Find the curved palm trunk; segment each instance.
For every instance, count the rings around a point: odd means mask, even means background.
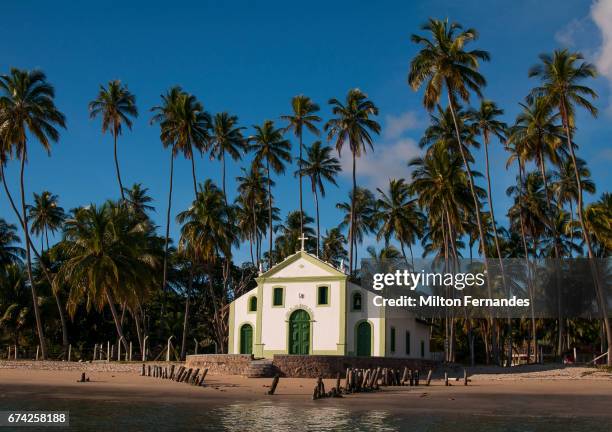
[[[449,106],[453,120],[456,135],[461,156],[468,175],[470,191],[474,202],[476,218],[482,251],[484,264],[487,274],[489,273],[488,262],[486,255],[486,245],[480,212],[480,207],[478,198],[476,194],[474,186],[473,175],[467,159],[461,138],[456,116],[455,109],[448,83],[447,84],[447,91]],[[496,337],[495,330],[495,326],[492,326],[492,337],[494,341],[492,345],[495,364],[499,364],[499,354],[497,344],[495,341]],[[489,291],[489,296],[491,296],[490,280],[487,277],[487,283]]]
[[[124,336],[121,323],[120,322],[120,318],[118,314],[115,306],[115,302],[112,293],[107,289],[105,289],[105,293],[109,307],[111,311],[116,328],[117,334],[119,339],[122,343],[126,352],[128,352],[129,348],[128,342]]]
[[[164,300],[162,304],[161,312],[162,318],[164,309],[166,293],[167,277],[168,254],[169,242],[169,232],[170,226],[171,208],[173,185],[173,175],[174,163],[173,165],[174,155],[171,149],[170,172],[170,182],[168,199],[167,212],[167,217],[165,235],[164,257],[163,262],[163,271],[162,290],[164,294]]]
[[[572,143],[565,104],[562,99],[560,110],[562,116],[563,124],[566,134],[566,140],[572,160],[577,183],[578,194],[577,211],[581,226],[585,243],[587,247],[588,256],[590,262],[601,312],[607,339],[608,350],[607,361],[607,366],[612,366],[612,329],[607,308],[607,301],[602,290],[602,285],[599,274],[597,263],[594,261],[595,257],[592,246],[590,237],[586,225],[583,212],[582,181],[578,167],[574,150]]]
[[[352,176],[353,186],[351,200],[350,220],[349,233],[349,250],[349,274],[352,275],[353,271],[353,257],[354,235],[354,209],[356,189],[356,156],[355,151],[352,151],[352,159],[353,157],[352,166]]]
[[[519,214],[521,230],[521,235],[524,251],[527,274],[528,291],[529,291],[531,307],[532,342],[534,349],[534,362],[538,363],[537,327],[535,317],[533,293],[533,286],[531,276],[531,269],[527,244],[522,210],[520,210]],[[519,159],[518,163],[519,167],[519,180],[522,190],[523,184],[523,167]],[[520,200],[524,196],[521,190],[519,197]]]
[[[58,294],[53,290],[52,290],[58,309],[62,330],[63,358],[65,357],[67,352],[69,343],[67,325],[63,308]],[[0,178],[2,181],[4,189],[10,204],[14,212],[18,219],[19,225],[25,230],[23,219],[18,210],[8,187],[4,173],[4,170],[0,163]],[[32,251],[39,261],[40,268],[42,269],[46,279],[50,286],[52,286],[52,279],[47,269],[42,260],[41,256],[35,247],[29,235],[26,239],[30,246]]]
[[[482,134],[484,135],[485,161],[485,165],[487,184],[487,192],[489,203],[492,226],[494,234],[494,240],[498,257],[502,279],[505,291],[509,294],[509,292],[506,281],[505,270],[502,257],[498,234],[496,225],[494,208],[491,187],[491,183],[489,159],[488,146],[489,141],[487,132],[486,131]],[[508,316],[507,322],[509,341],[507,365],[509,367],[511,366],[512,356],[512,331],[511,320]]]
[[[194,192],[195,197],[197,198],[197,184],[195,166],[195,158],[193,154],[191,156],[192,176]]]
[[[190,299],[192,288],[194,273],[192,263],[189,273],[189,278],[187,286],[184,317],[182,338],[181,347],[180,359],[183,360],[185,359],[187,340],[187,334],[189,330],[189,323],[190,303]]]
[[[271,177],[270,172],[269,159],[267,159],[267,166],[266,171],[267,169],[268,183],[268,200],[269,234],[269,268],[271,270],[273,261],[272,258],[272,232],[273,228],[272,213],[272,206],[271,183]]]
[[[26,256],[27,270],[33,301],[33,308],[35,316],[37,331],[41,350],[42,360],[46,359],[47,355],[46,345],[38,302],[38,298],[32,274],[32,270],[30,250],[30,240],[27,217],[25,198],[24,173],[25,169],[26,149],[26,145],[24,141],[21,154],[20,184],[22,211],[22,215],[24,234],[26,241]]]
[[[229,201],[227,201],[226,188],[226,173],[225,156],[224,158],[225,153],[223,149],[221,153],[222,169],[222,184],[223,194],[225,202],[226,207],[228,202]]]
[[[320,245],[320,223],[319,208],[318,195],[316,185],[313,187],[313,191],[315,202],[316,213],[317,233],[316,254],[317,258],[319,257]]]
[[[114,128],[114,134],[113,132],[114,140],[114,159],[116,171],[117,179],[119,184],[120,190],[121,200],[125,200],[123,184],[122,183],[118,159],[117,146],[117,130],[118,129]]]

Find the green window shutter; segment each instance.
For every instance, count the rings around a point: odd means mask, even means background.
[[[393,327],[391,327],[390,344],[391,352],[395,352],[396,348],[396,329]]]
[[[329,298],[328,300],[329,291],[328,293],[329,288],[326,286],[319,286],[318,289],[318,304],[321,305],[325,305],[329,304]]]
[[[406,355],[410,355],[411,344],[410,337],[410,332],[408,331],[406,331],[405,336],[405,351]]]
[[[255,297],[251,297],[249,301],[249,311],[252,312],[257,311],[257,298]]]
[[[273,293],[273,306],[282,306],[283,304],[283,288],[281,287],[275,287]]]
[[[355,293],[353,296],[353,310],[361,310],[361,308],[362,298],[360,293]]]

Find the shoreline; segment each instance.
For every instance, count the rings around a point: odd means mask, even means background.
[[[315,379],[307,378],[281,378],[275,396],[265,395],[271,383],[271,378],[250,378],[228,375],[209,375],[206,379],[206,387],[197,387],[182,383],[139,375],[143,363],[97,363],[36,362],[18,361],[0,361],[0,403],[16,407],[22,404],[43,409],[48,403],[72,405],[89,402],[127,406],[136,405],[176,407],[185,406],[216,408],[245,404],[256,406],[287,406],[339,408],[357,412],[376,411],[404,414],[424,412],[446,415],[463,415],[521,417],[586,418],[612,418],[609,403],[612,398],[612,374],[592,368],[569,367],[559,368],[542,367],[535,371],[500,374],[493,374],[490,367],[474,368],[474,373],[470,372],[470,382],[468,386],[454,380],[458,374],[453,374],[448,388],[439,377],[434,378],[430,386],[408,387],[385,387],[380,392],[351,394],[337,399],[311,400]],[[77,384],[81,372],[85,372],[92,381]],[[336,384],[334,379],[323,380],[327,389]]]

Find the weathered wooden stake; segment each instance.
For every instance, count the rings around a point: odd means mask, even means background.
[[[174,374],[175,366],[173,363],[173,366],[172,364],[170,368],[170,372],[169,379],[173,380],[172,379],[174,378]]]
[[[420,371],[418,370],[416,370],[415,385],[415,386],[419,386],[420,376]]]
[[[467,386],[468,384],[468,376],[467,371],[464,367],[464,386]]]
[[[68,362],[72,361],[71,360],[71,344],[69,344],[68,351]]]
[[[448,378],[448,373],[446,372],[445,371],[444,376],[445,386],[448,386],[449,385]]]
[[[36,354],[36,358],[37,362],[39,358],[39,351],[40,347],[41,346],[37,345]]]
[[[401,385],[402,384],[403,386],[408,379],[408,368],[409,367],[405,366],[403,372]]]
[[[433,372],[431,368],[428,373],[427,378],[426,385],[429,386],[430,384],[430,383],[432,376],[432,372]]]
[[[199,383],[200,386],[204,386],[204,380],[207,374],[208,370],[208,368],[205,368]]]
[[[128,358],[131,363],[132,360],[132,352],[133,346],[132,341],[130,341],[129,346],[129,356]]]
[[[273,379],[270,390],[266,393],[269,395],[274,395],[274,394],[280,378],[278,374],[276,374]]]
[[[340,372],[337,373],[336,382],[336,389],[339,394],[340,391],[340,386],[341,376]]]
[[[106,360],[109,361],[110,361],[110,341],[107,341],[107,349],[106,358],[107,356]]]
[[[14,359],[17,360],[17,356],[18,352],[17,345],[15,345],[14,348]]]
[[[147,365],[147,376],[149,376],[150,378],[151,374],[151,365]]]

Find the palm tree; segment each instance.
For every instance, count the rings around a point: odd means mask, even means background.
[[[124,335],[119,315],[115,303],[137,303],[138,291],[155,284],[156,254],[152,253],[148,245],[151,231],[144,231],[135,225],[130,213],[124,206],[108,202],[99,207],[93,204],[87,207],[76,209],[73,216],[66,221],[64,232],[65,240],[58,245],[58,251],[68,257],[60,268],[54,281],[55,291],[64,283],[69,287],[68,310],[73,317],[78,304],[84,301],[88,308],[93,305],[102,310],[105,305],[109,306],[115,325],[118,337],[127,351],[128,345]]]
[[[130,189],[125,188],[124,191],[127,196],[126,201],[129,209],[135,216],[137,220],[142,221],[148,220],[148,216],[147,213],[155,210],[155,208],[149,204],[153,202],[153,198],[148,195],[148,188],[144,187],[141,183],[134,183]]]
[[[328,230],[322,240],[322,244],[321,259],[339,268],[344,266],[341,265],[348,256],[347,252],[344,246],[346,239],[339,228],[333,228]]]
[[[353,247],[355,243],[354,227],[355,223],[355,204],[354,199],[357,195],[356,168],[356,159],[366,152],[368,146],[373,150],[373,141],[372,134],[379,134],[381,129],[379,124],[370,117],[378,115],[378,109],[365,93],[358,89],[352,89],[348,92],[344,104],[336,99],[330,99],[329,103],[332,107],[332,113],[335,117],[329,120],[325,125],[325,129],[328,133],[328,140],[336,139],[335,145],[340,157],[343,146],[347,143],[352,154],[352,185],[350,219],[348,241],[349,239],[349,273],[352,274],[353,268]]]
[[[556,197],[558,204],[562,206],[568,203],[569,207],[570,223],[574,223],[574,208],[573,203],[577,202],[578,194],[577,185],[573,163],[570,158],[566,158],[559,163],[557,172],[553,173],[554,182],[552,188]],[[590,179],[591,173],[583,159],[577,158],[576,160],[579,166],[578,170],[581,177],[583,190],[593,195],[596,190],[595,183]]]
[[[299,196],[300,208],[299,206],[300,215],[303,215],[302,182],[302,174],[303,146],[303,130],[305,128],[318,137],[319,131],[315,124],[322,119],[314,113],[319,112],[319,106],[308,97],[304,95],[298,95],[293,97],[291,102],[293,114],[281,116],[281,119],[289,122],[284,131],[293,131],[295,135],[299,140],[298,172],[299,174]],[[301,231],[303,229],[304,221],[301,219],[300,226]]]
[[[341,224],[338,226],[343,229],[350,226],[352,220],[353,239],[355,252],[355,263],[358,259],[357,244],[362,244],[365,234],[374,233],[377,229],[377,224],[376,213],[377,215],[376,201],[372,192],[364,188],[359,187],[349,193],[349,203],[345,202],[336,204],[336,208],[340,210],[344,215]]]
[[[549,106],[558,108],[565,133],[567,147],[573,163],[578,189],[578,198],[577,209],[589,258],[594,257],[589,236],[587,232],[583,215],[582,182],[572,140],[572,132],[575,128],[575,105],[585,108],[593,117],[597,115],[597,109],[587,98],[596,99],[597,93],[589,87],[581,84],[585,79],[597,77],[597,72],[593,64],[583,61],[581,53],[571,53],[566,49],[554,51],[552,55],[542,53],[539,57],[542,63],[534,66],[529,71],[529,76],[540,78],[542,85],[533,89],[530,95],[531,98],[542,97]],[[605,322],[609,345],[608,358],[608,365],[612,365],[612,329],[606,312]]]
[[[28,221],[31,222],[31,232],[32,234],[41,236],[41,252],[45,251],[44,242],[46,240],[46,248],[49,249],[49,232],[54,233],[61,228],[65,217],[64,209],[58,205],[58,196],[48,191],[42,191],[41,195],[34,193],[34,205],[28,205]]]
[[[4,219],[0,218],[0,267],[4,267],[13,264],[21,264],[22,260],[25,256],[25,250],[17,245],[20,243],[20,239],[16,232],[17,227],[15,225],[7,223]]]
[[[468,157],[462,140],[456,113],[458,98],[469,103],[470,90],[481,97],[481,88],[486,85],[486,80],[478,71],[479,61],[489,61],[489,55],[486,51],[478,50],[467,51],[464,49],[467,44],[477,39],[478,35],[475,29],[463,30],[461,24],[431,19],[421,28],[430,33],[431,40],[418,35],[412,35],[411,40],[423,47],[411,62],[408,78],[408,82],[413,90],[417,90],[427,81],[423,102],[426,109],[430,111],[438,104],[444,87],[446,88],[449,107],[454,123],[458,147],[468,176],[470,190],[473,200],[481,245],[486,245],[480,210],[480,206]]]
[[[423,232],[423,227],[425,222],[424,217],[417,207],[415,199],[411,199],[409,188],[403,179],[391,179],[389,183],[389,187],[387,191],[377,188],[380,197],[377,201],[378,214],[377,216],[381,223],[377,236],[378,241],[383,238],[387,246],[391,237],[395,237],[399,242],[403,258],[408,263],[404,247],[407,243],[410,250],[412,264],[414,267],[414,260],[412,250],[412,245],[418,237],[422,236]]]
[[[612,194],[607,192],[602,194],[599,200],[591,204],[586,208],[585,213],[586,223],[589,230],[589,235],[592,236],[594,244],[599,246],[600,251],[596,256],[603,258],[609,257],[612,252]]]
[[[503,274],[503,265],[501,261],[502,256],[495,218],[493,199],[491,188],[491,181],[489,157],[489,152],[488,150],[491,137],[494,136],[503,144],[505,143],[505,137],[507,129],[507,124],[497,119],[499,116],[503,115],[503,110],[498,108],[494,101],[486,100],[482,100],[478,110],[472,110],[469,114],[473,121],[473,126],[478,134],[483,138],[485,153],[485,172],[487,183],[487,194],[491,217],[492,229],[494,234],[495,244],[501,267]]]
[[[233,209],[225,204],[225,196],[209,178],[205,183],[201,184],[198,194],[191,207],[177,215],[177,222],[182,225],[179,248],[184,251],[188,251],[188,256],[192,257],[193,261],[191,265],[202,264],[209,266],[223,255],[227,264],[231,258],[231,247],[236,244],[238,234],[234,224]],[[225,304],[226,295],[219,301],[210,283],[209,285],[211,298],[213,303],[215,314],[215,330],[218,343],[223,346],[224,335],[221,312]],[[181,348],[181,358],[185,357],[188,328],[189,311],[191,284],[192,277],[189,277],[183,329],[183,338]],[[209,274],[209,279],[213,278]]]
[[[249,170],[242,168],[242,175],[237,177],[239,197],[239,206],[249,212],[251,219],[248,224],[250,235],[251,250],[254,242],[255,246],[256,265],[259,267],[260,261],[260,247],[261,239],[265,234],[267,226],[267,215],[263,214],[263,208],[260,204],[267,201],[267,194],[265,185],[269,182],[272,188],[275,184],[263,172],[262,168],[256,164],[252,164]]]
[[[132,125],[132,121],[130,117],[136,118],[138,113],[135,101],[135,97],[121,81],[117,80],[113,80],[108,83],[107,88],[101,84],[97,98],[89,103],[90,119],[102,115],[102,133],[106,133],[110,128],[114,141],[114,158],[117,178],[122,199],[125,199],[123,186],[121,178],[117,152],[117,138],[122,132],[122,125],[126,125],[131,131]]]
[[[310,225],[313,221],[313,218],[305,214],[300,216],[299,211],[293,211],[288,213],[284,223],[276,225],[274,230],[279,233],[275,240],[275,258],[280,261],[300,250],[300,236],[303,235],[309,238],[314,238],[314,231]],[[310,252],[312,249],[310,242],[306,241],[305,250]],[[303,221],[304,225],[300,225]]]
[[[210,139],[210,147],[211,157],[220,160],[222,164],[222,188],[226,204],[227,204],[225,173],[226,169],[225,158],[226,152],[235,161],[241,159],[241,153],[246,150],[246,143],[241,131],[246,128],[237,126],[238,116],[232,116],[225,112],[214,115]]]
[[[333,157],[330,153],[332,152],[332,148],[328,146],[322,146],[321,141],[315,141],[311,147],[307,147],[306,152],[307,156],[306,160],[299,159],[299,168],[297,172],[300,177],[305,176],[309,177],[311,181],[311,187],[315,201],[316,215],[317,232],[316,255],[319,256],[320,246],[320,221],[318,192],[320,192],[322,197],[325,197],[325,189],[323,181],[327,181],[337,186],[335,178],[341,170],[341,166],[337,158]],[[303,228],[304,222],[302,216],[300,220],[301,231],[303,232]]]
[[[28,153],[28,136],[34,136],[48,153],[52,142],[58,141],[59,135],[57,127],[65,127],[65,117],[56,107],[54,101],[55,92],[53,86],[47,82],[45,73],[38,70],[28,71],[12,68],[10,74],[0,76],[0,134],[6,146],[12,146],[21,161],[20,178],[21,206],[21,215],[17,212],[18,217],[22,218],[25,241],[27,271],[32,295],[33,305],[42,358],[46,358],[47,354],[42,322],[38,305],[38,299],[32,273],[29,231],[28,227],[24,180],[25,174],[25,164]]]
[[[255,135],[249,138],[249,150],[255,153],[253,163],[259,166],[265,166],[265,174],[268,180],[267,184],[269,236],[269,268],[273,266],[272,257],[272,234],[273,226],[271,182],[271,169],[277,174],[282,174],[285,170],[284,162],[291,162],[291,156],[290,152],[291,146],[290,142],[283,138],[282,130],[274,127],[273,121],[267,120],[260,126],[254,126],[255,130]]]

